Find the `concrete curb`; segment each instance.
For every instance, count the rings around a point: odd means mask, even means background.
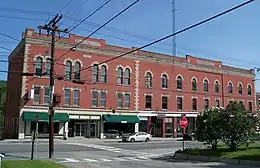
[[[204,156],[191,155],[179,153],[175,153],[173,157],[174,159],[179,160],[188,160],[195,161],[212,162],[221,162],[225,163],[234,164],[249,165],[260,166],[260,161],[246,160],[234,159],[222,158],[218,157]]]

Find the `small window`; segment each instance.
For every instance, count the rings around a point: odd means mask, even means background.
[[[218,81],[216,81],[215,84],[215,92],[218,93],[219,93],[219,88],[220,86]]]
[[[178,97],[177,100],[177,110],[183,110],[183,101],[182,97]]]
[[[238,88],[238,94],[242,95],[243,91],[243,88],[241,83],[239,83]]]
[[[74,72],[74,79],[76,80],[80,80],[80,74],[81,64],[78,62],[75,63]]]
[[[247,91],[248,89],[248,95],[250,95],[251,97],[252,91],[251,85],[248,85]]]
[[[92,107],[98,107],[98,91],[92,91]]]
[[[34,103],[40,104],[40,92],[41,88],[39,87],[34,87]]]
[[[130,76],[131,77],[130,73],[130,69],[128,68],[126,68],[125,71],[124,75],[125,81],[125,85],[130,85],[130,78],[131,80]]]
[[[73,93],[73,105],[78,106],[79,106],[80,96],[80,91],[78,90],[74,90]]]
[[[146,99],[145,102],[146,102],[145,107],[147,109],[151,109],[152,107],[152,96],[150,95],[146,95],[145,98]]]
[[[168,109],[168,97],[166,96],[162,96],[162,109],[164,110]]]
[[[46,60],[46,76],[49,77],[50,75],[51,61],[50,57],[49,59],[48,57]]]
[[[220,107],[220,100],[217,99],[216,102],[216,107]]]
[[[146,79],[145,83],[147,88],[152,88],[152,74],[149,72],[147,72],[146,75]]]
[[[98,71],[99,71],[97,63],[96,65],[95,63],[92,67],[92,81],[93,83],[97,83],[98,81],[98,73],[99,75]]]
[[[204,92],[208,92],[208,87],[209,83],[208,80],[205,79],[204,82]]]
[[[252,107],[252,102],[250,102],[252,101],[248,102],[248,108],[251,113],[253,108]]]
[[[44,90],[44,104],[49,104],[50,100],[50,88],[49,87],[45,87]]]
[[[70,100],[71,100],[70,96],[71,94],[71,90],[69,89],[64,89],[64,105],[70,105]]]
[[[41,76],[43,72],[42,71],[42,67],[43,59],[41,57],[37,57],[35,65],[35,73],[37,76]]]
[[[192,91],[197,91],[197,82],[195,78],[193,78],[192,81]]]
[[[72,65],[71,61],[66,61],[65,72],[65,79],[67,80],[71,80],[72,66]]]
[[[182,81],[183,81],[181,76],[178,76],[177,79],[177,89],[182,89]]]
[[[228,86],[228,90],[229,94],[232,94],[233,92],[233,86],[231,82],[229,82]]]
[[[198,99],[194,98],[192,100],[192,109],[193,111],[197,111],[197,100]]]
[[[204,99],[204,108],[205,110],[209,108],[209,99],[205,98],[207,99]]]
[[[126,108],[130,108],[130,94],[125,94],[124,97],[124,107]]]
[[[100,106],[102,107],[106,107],[106,92],[105,91],[101,91],[100,96]]]
[[[168,79],[166,74],[163,74],[161,79],[162,81],[162,88],[168,88]]]
[[[107,83],[107,67],[104,65],[102,65],[101,69],[101,73],[100,80],[102,83]]]
[[[117,93],[117,107],[119,108],[123,108],[123,94],[121,93]]]
[[[117,70],[117,84],[123,84],[123,68],[119,67]]]

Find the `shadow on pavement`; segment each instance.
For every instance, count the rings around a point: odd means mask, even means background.
[[[6,153],[5,158],[9,158],[12,159],[10,158],[15,159],[30,159],[30,157],[26,156],[28,157],[24,156],[12,155],[7,154]]]

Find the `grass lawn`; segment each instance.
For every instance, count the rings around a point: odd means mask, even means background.
[[[56,163],[48,161],[38,160],[4,160],[2,163],[2,168],[65,168],[65,167]]]
[[[249,145],[249,148],[241,147],[236,151],[233,152],[228,149],[228,147],[223,145],[219,146],[218,145],[218,149],[213,151],[214,150],[208,149],[188,149],[183,152],[184,153],[193,155],[197,155],[212,156],[226,158],[236,159],[247,160],[260,160],[260,143],[257,143]]]

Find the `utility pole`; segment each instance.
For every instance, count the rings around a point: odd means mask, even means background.
[[[62,16],[63,15],[58,16],[58,13],[49,23],[44,25],[45,26],[38,26],[39,32],[39,34],[41,34],[41,30],[45,30],[47,31],[47,35],[50,36],[51,34],[51,58],[50,63],[51,61],[50,70],[50,76],[49,97],[49,120],[49,158],[52,158],[54,150],[54,128],[53,124],[54,108],[53,98],[54,90],[54,72],[53,74],[54,68],[54,62],[55,44],[55,36],[57,32],[60,36],[60,33],[65,33],[69,30],[67,29],[62,30],[58,28],[57,23],[61,20]]]

